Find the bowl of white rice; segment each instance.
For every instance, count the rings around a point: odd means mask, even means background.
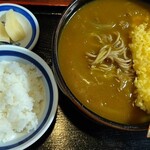
[[[51,125],[56,114],[58,103],[58,91],[57,86],[55,82],[53,74],[50,68],[44,60],[39,56],[33,52],[26,49],[18,46],[6,45],[1,45],[0,48],[0,149],[16,149],[20,150],[28,147],[38,140],[46,131]]]

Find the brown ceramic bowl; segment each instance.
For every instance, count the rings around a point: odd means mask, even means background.
[[[81,8],[81,7],[89,2],[93,1],[91,0],[76,0],[68,7],[62,16],[58,25],[54,36],[53,47],[53,67],[55,76],[59,87],[62,91],[73,103],[80,111],[90,119],[99,124],[103,124],[119,129],[131,131],[139,131],[148,129],[148,124],[150,123],[135,124],[133,125],[120,123],[113,121],[107,119],[103,117],[98,115],[92,111],[90,110],[81,103],[79,99],[76,98],[76,95],[74,95],[67,85],[65,81],[61,72],[59,63],[58,54],[58,47],[61,34],[64,27],[69,20],[74,14],[75,12]]]

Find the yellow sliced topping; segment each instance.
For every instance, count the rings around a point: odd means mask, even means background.
[[[2,42],[6,42],[10,43],[10,39],[6,31],[3,23],[1,21],[0,24],[0,41]]]
[[[6,31],[9,36],[14,42],[22,40],[25,36],[26,35],[24,30],[22,26],[17,19],[15,12],[11,9],[6,13],[6,20],[5,27]]]

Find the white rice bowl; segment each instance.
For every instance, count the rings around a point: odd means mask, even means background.
[[[51,70],[44,60],[35,53],[23,48],[17,46],[7,45],[1,45],[0,48],[0,78],[1,82],[0,91],[0,98],[2,98],[0,108],[0,134],[3,130],[6,134],[3,138],[1,133],[0,138],[0,149],[13,149],[18,150],[27,148],[35,142],[44,134],[51,124],[53,120],[56,113],[58,102],[58,90]],[[28,71],[32,68],[31,70],[36,68],[36,73],[30,72],[29,74],[31,78],[32,84],[36,86],[32,88],[37,91],[31,96],[26,94],[30,89],[26,81],[26,73],[24,74],[21,69],[22,68],[12,70],[15,66],[19,66],[20,64],[23,65],[24,69]],[[41,112],[35,111],[31,108],[36,104],[37,109],[42,104],[43,108]],[[39,92],[42,87],[38,88],[41,84],[43,82],[43,88],[45,91],[43,96]],[[38,83],[36,80],[34,83],[35,77],[41,77],[41,81]],[[21,102],[24,105],[19,105],[19,97],[20,95],[22,97]],[[17,73],[17,77],[10,73],[12,71]],[[12,110],[5,113],[10,117],[6,117],[4,112],[8,111],[6,110]],[[13,124],[16,117],[17,119],[17,124]],[[5,92],[5,95],[1,96],[2,91]],[[6,79],[1,80],[2,76]],[[19,84],[14,84],[13,80],[14,81]],[[14,103],[18,103],[18,105],[14,105]],[[44,97],[41,103],[40,100]],[[22,84],[20,86],[20,79]],[[14,99],[11,97],[18,97]],[[26,90],[20,90],[24,88]],[[6,101],[2,101],[5,98]],[[8,87],[10,86],[10,90]],[[3,112],[2,110],[5,108]],[[21,118],[19,121],[19,117]],[[4,63],[2,66],[1,64]],[[10,85],[13,85],[12,87]]]

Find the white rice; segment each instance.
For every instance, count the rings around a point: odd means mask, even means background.
[[[27,133],[36,128],[38,124],[38,116],[40,112],[41,108],[40,106],[42,102],[45,98],[45,95],[43,83],[41,76],[41,74],[33,65],[29,65],[13,61],[13,62],[2,61],[1,63],[0,61],[0,142],[4,142],[4,143],[13,139],[19,134],[22,133]]]

